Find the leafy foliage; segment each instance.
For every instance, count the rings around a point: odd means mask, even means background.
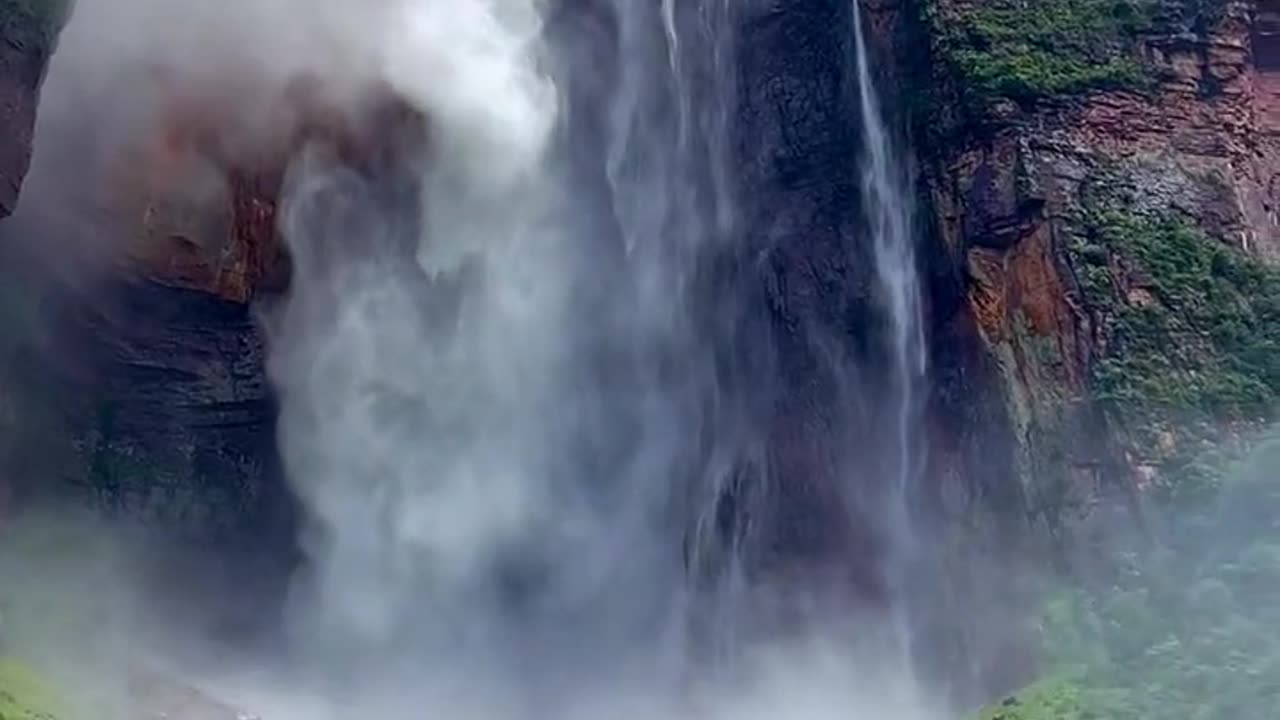
[[[1047,603],[1043,625],[1046,651],[1055,666],[1054,675],[983,713],[982,720],[1047,720],[1051,718],[1094,718],[1110,720],[1147,720],[1154,718],[1219,720],[1272,716],[1280,698],[1280,607],[1273,601],[1280,593],[1280,539],[1275,524],[1280,515],[1280,438],[1272,438],[1246,460],[1220,469],[1232,479],[1223,491],[1193,510],[1183,509],[1160,524],[1150,547],[1134,537],[1111,558],[1102,583],[1089,590],[1062,593]]]
[[[1154,301],[1121,304],[1115,328],[1115,350],[1099,369],[1098,383],[1104,400],[1114,411],[1126,414],[1194,410],[1206,419],[1259,419],[1268,415],[1280,393],[1280,273],[1246,256],[1242,252],[1209,238],[1182,219],[1172,216],[1150,219],[1109,210],[1094,217],[1098,243],[1115,250],[1131,265],[1132,282],[1151,294]]]
[[[1158,486],[1166,498],[1192,502],[1220,482],[1213,446],[1228,439],[1230,429],[1257,427],[1271,420],[1280,399],[1280,272],[1211,237],[1177,214],[1145,215],[1096,202],[1082,210],[1081,230],[1068,245],[1085,301],[1092,312],[1103,352],[1093,365],[1093,394],[1114,428],[1130,436],[1133,449],[1160,468]]]
[[[1143,88],[1149,83],[1149,72],[1139,63],[1133,50],[1135,36],[1150,25],[1154,5],[1148,0],[1000,0],[945,13],[935,8],[931,16],[936,51],[943,63],[956,75],[962,97],[970,104],[983,104],[999,96],[1027,104],[1087,90],[1118,87]]]

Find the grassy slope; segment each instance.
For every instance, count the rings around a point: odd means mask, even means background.
[[[59,716],[60,710],[56,701],[46,685],[36,674],[26,667],[12,660],[0,660],[0,720],[50,720]]]

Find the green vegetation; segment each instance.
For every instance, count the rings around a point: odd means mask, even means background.
[[[1228,243],[1214,238],[1177,212],[1134,209],[1131,182],[1100,168],[1080,192],[1081,205],[1064,226],[1065,248],[1090,319],[1094,343],[1092,393],[1111,433],[1136,462],[1154,469],[1143,525],[1110,530],[1107,555],[1081,571],[1082,587],[1055,594],[1045,605],[1040,626],[1048,675],[1021,692],[982,711],[980,720],[1148,720],[1154,718],[1211,720],[1274,716],[1280,697],[1280,571],[1280,429],[1264,435],[1262,429],[1276,420],[1280,399],[1280,269],[1269,266]]]
[[[1085,301],[1094,316],[1104,353],[1095,360],[1092,382],[1096,399],[1115,429],[1130,436],[1133,445],[1159,468],[1158,487],[1168,499],[1195,500],[1219,481],[1214,447],[1229,438],[1229,431],[1257,427],[1271,420],[1280,399],[1280,272],[1215,239],[1175,214],[1142,215],[1095,203],[1081,212],[1082,231],[1069,244]]]
[[[1118,252],[1134,277],[1129,282],[1152,297],[1148,301],[1125,301],[1116,308],[1115,351],[1099,368],[1100,398],[1119,414],[1158,413],[1193,410],[1203,419],[1256,420],[1268,417],[1280,393],[1280,273],[1213,239],[1178,217],[1147,218],[1111,211],[1094,215],[1095,242]],[[1096,259],[1086,265],[1096,272],[1101,269]]]
[[[937,57],[954,75],[962,102],[976,109],[999,97],[1027,103],[1060,97],[1088,90],[1120,87],[1142,89],[1150,83],[1150,72],[1140,64],[1134,51],[1136,35],[1150,26],[1154,10],[1151,0],[999,0],[947,13],[932,7],[930,17]]]
[[[0,720],[52,720],[60,714],[57,710],[58,705],[42,680],[34,673],[24,666],[13,661],[0,660]]]
[[[1083,720],[1087,717],[1081,704],[1081,687],[1071,678],[1054,677],[1039,681],[1016,694],[980,712],[977,720]]]
[[[1162,518],[1152,538],[1131,537],[1119,547],[1088,590],[1062,593],[1046,604],[1042,626],[1045,649],[1053,667],[1051,676],[981,713],[981,720],[1149,720],[1153,718],[1223,720],[1273,716],[1280,699],[1280,608],[1280,539],[1273,524],[1280,515],[1280,438],[1266,440],[1248,459],[1224,463],[1217,469],[1230,480],[1221,491],[1191,510],[1182,507],[1176,515]]]

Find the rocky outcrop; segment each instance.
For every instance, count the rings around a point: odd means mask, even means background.
[[[2,0],[0,4],[0,136],[6,139],[0,145],[0,218],[9,215],[15,207],[22,182],[29,168],[39,88],[54,45],[53,27],[57,21],[54,2],[36,12],[17,0]]]
[[[304,77],[256,109],[255,119],[275,118],[252,128],[237,110],[238,87],[169,87],[157,76],[156,93],[165,103],[114,153],[63,158],[63,148],[51,148],[68,167],[45,172],[31,190],[36,206],[3,228],[14,281],[5,285],[14,297],[2,306],[22,317],[8,318],[4,420],[12,422],[3,476],[18,478],[23,491],[68,491],[99,506],[204,538],[279,535],[287,548],[292,534],[291,506],[276,459],[273,402],[265,376],[265,346],[257,310],[289,285],[289,259],[278,233],[277,214],[287,170],[302,148],[330,153],[346,168],[389,183],[406,181],[400,157],[418,158],[405,144],[425,138],[421,120],[384,90],[371,90],[367,101],[339,107],[326,101]],[[95,117],[68,117],[50,132],[60,138],[93,138]],[[30,118],[4,150],[30,157]],[[24,99],[34,109],[34,84]],[[0,70],[0,83],[19,77]]]

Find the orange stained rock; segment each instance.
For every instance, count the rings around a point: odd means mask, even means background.
[[[211,293],[232,302],[248,303],[260,292],[280,292],[288,283],[288,257],[276,227],[279,198],[289,161],[308,143],[323,143],[343,164],[372,175],[392,167],[396,131],[406,128],[420,136],[424,131],[417,114],[385,90],[371,91],[368,98],[346,106],[327,97],[317,81],[302,77],[281,92],[265,98],[253,117],[243,116],[245,102],[258,99],[253,92],[237,98],[235,86],[199,94],[181,89],[172,93],[150,132],[143,132],[139,142],[120,153],[117,172],[109,179],[106,204],[128,233],[127,261],[135,273],[160,284]]]

